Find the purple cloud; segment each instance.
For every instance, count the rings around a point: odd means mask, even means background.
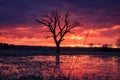
[[[22,24],[27,25],[32,24],[34,23],[34,19],[40,17],[40,15],[44,12],[48,12],[53,9],[58,8],[64,11],[69,11],[73,14],[72,18],[78,19],[82,24],[88,27],[93,27],[93,24],[96,24],[96,27],[93,28],[109,27],[113,27],[111,26],[120,24],[120,1],[118,0],[90,0],[58,0],[60,1],[54,0],[20,0],[0,0],[0,28],[7,24],[8,25],[18,24]]]

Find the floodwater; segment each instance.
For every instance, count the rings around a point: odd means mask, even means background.
[[[71,79],[72,80],[73,78],[77,80],[120,80],[120,57],[112,56],[107,56],[89,55],[61,55],[60,58],[60,68],[58,71],[55,67],[55,56],[33,56],[15,57],[0,57],[0,77],[2,77],[4,76],[8,78],[9,79],[22,77],[20,76],[26,76],[30,75],[41,76],[46,80],[51,76],[63,75],[67,77],[69,76]]]

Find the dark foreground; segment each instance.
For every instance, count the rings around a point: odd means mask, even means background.
[[[56,54],[55,51],[56,50],[55,47],[50,47],[34,46],[21,46],[9,45],[3,44],[5,45],[0,46],[0,56],[28,56],[32,55],[30,56],[35,55],[54,55]],[[101,47],[103,48],[97,47],[87,47],[89,48],[81,47],[63,47],[62,46],[60,55],[72,55],[81,54],[96,55],[111,55],[120,56],[120,48],[113,48]]]

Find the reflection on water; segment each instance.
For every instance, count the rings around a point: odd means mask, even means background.
[[[64,76],[76,77],[77,79],[88,80],[120,80],[120,57],[110,56],[103,56],[85,55],[64,55],[60,56],[60,66],[62,74],[66,75]],[[9,78],[18,78],[22,76],[33,75],[37,76],[41,76],[45,78],[43,79],[46,79],[51,76],[54,75],[55,61],[55,56],[26,56],[24,57],[0,57],[0,76],[5,76]]]

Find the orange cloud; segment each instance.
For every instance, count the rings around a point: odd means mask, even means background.
[[[18,26],[14,28],[6,28],[0,29],[0,32],[3,33],[7,33],[7,35],[2,35],[0,36],[0,40],[1,42],[14,44],[21,45],[34,45],[51,46],[55,46],[53,38],[47,38],[49,39],[45,38],[51,35],[51,34],[47,32],[47,33],[45,32],[46,28],[47,27],[42,27],[34,26],[36,27],[26,26],[21,26],[23,27]],[[74,34],[72,33],[68,34],[65,36],[65,40],[63,41],[61,45],[64,46],[82,46],[88,32],[89,32],[89,34],[86,41],[86,44],[92,43],[95,44],[106,44],[104,43],[114,44],[115,42],[116,37],[118,37],[120,33],[120,25],[115,25],[117,26],[114,26],[110,28],[93,29],[87,29],[83,27],[74,29],[73,32],[75,32]]]

